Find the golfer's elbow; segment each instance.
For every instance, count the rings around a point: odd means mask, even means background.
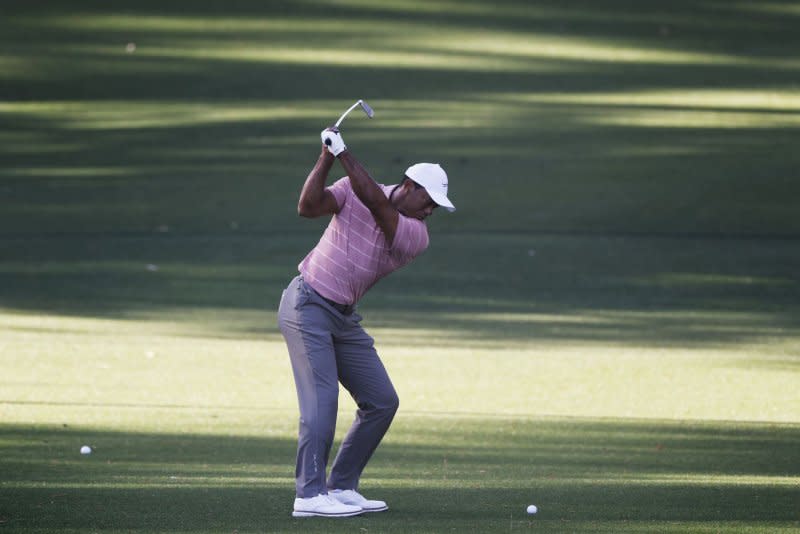
[[[338,212],[336,201],[334,196],[328,192],[324,191],[319,195],[302,194],[298,200],[297,211],[299,216],[307,218],[316,218],[326,215],[333,214]]]
[[[316,212],[313,208],[313,204],[301,200],[298,204],[297,208],[297,212],[300,217],[309,218],[313,218],[317,216]]]
[[[298,198],[297,212],[300,217],[313,218],[318,210],[318,207],[321,202],[317,198],[316,196],[308,191],[304,190]]]

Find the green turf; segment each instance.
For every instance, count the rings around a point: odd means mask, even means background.
[[[386,0],[175,2],[84,1],[73,5],[47,0],[0,3],[0,367],[0,532],[162,532],[790,532],[800,530],[800,219],[797,213],[800,124],[799,11],[795,2],[506,1]],[[391,182],[413,161],[440,161],[449,173],[456,214],[437,213],[429,222],[432,248],[414,264],[382,282],[362,301],[362,312],[401,397],[399,416],[362,480],[365,493],[390,501],[390,513],[342,521],[290,519],[297,412],[291,372],[274,317],[279,295],[325,223],[296,218],[296,195],[318,152],[318,133],[358,97],[375,107],[374,120],[355,114],[344,125],[345,141],[379,180]],[[338,442],[354,409],[343,391]],[[535,518],[523,513],[532,502],[541,509]],[[78,454],[83,443],[96,447],[89,457]]]

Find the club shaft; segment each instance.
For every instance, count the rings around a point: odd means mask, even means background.
[[[360,100],[355,103],[342,114],[335,124],[336,125],[334,126],[338,128],[340,124],[349,113],[358,106],[359,106],[361,102]]]

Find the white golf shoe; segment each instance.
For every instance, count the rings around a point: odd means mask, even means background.
[[[352,505],[343,503],[327,494],[320,494],[315,497],[309,498],[295,498],[294,505],[292,517],[349,517],[362,514],[364,510],[359,506]]]
[[[328,492],[330,496],[343,504],[359,506],[365,513],[372,512],[379,512],[388,510],[388,506],[384,501],[374,500],[369,500],[364,497],[355,490],[337,490],[339,489]]]

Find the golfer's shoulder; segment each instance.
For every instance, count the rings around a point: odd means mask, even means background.
[[[399,214],[397,230],[392,245],[392,249],[396,252],[411,256],[415,256],[423,252],[429,245],[429,238],[426,223],[418,219]]]
[[[348,198],[354,194],[350,181],[346,175],[336,181],[326,188],[333,195],[336,200],[337,204],[340,208],[347,203]]]

